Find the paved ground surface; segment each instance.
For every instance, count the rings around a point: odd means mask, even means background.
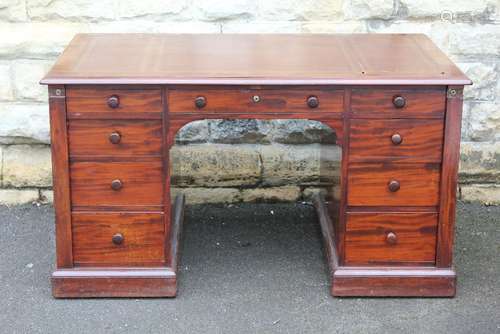
[[[312,206],[297,204],[269,204],[226,206],[196,206],[188,208],[184,233],[179,292],[177,299],[121,299],[55,300],[51,296],[48,278],[54,262],[53,209],[49,206],[0,207],[0,333],[7,333],[320,333],[500,333],[500,207],[486,207],[476,204],[459,203],[458,232],[455,261],[459,276],[458,296],[453,299],[383,298],[353,298],[335,299],[328,295],[327,273],[321,247],[320,234]]]

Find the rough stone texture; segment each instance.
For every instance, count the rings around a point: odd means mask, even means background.
[[[345,0],[344,9],[344,13],[347,19],[389,19],[393,15],[394,5],[394,1],[392,0]]]
[[[202,143],[207,141],[209,136],[209,129],[207,120],[197,121],[191,122],[182,127],[178,132],[175,139],[177,144],[187,144]]]
[[[86,0],[27,0],[27,8],[29,16],[33,19],[40,20],[54,20],[63,19],[77,21],[96,21],[100,19],[113,19],[116,15],[115,0],[102,0],[98,1]]]
[[[317,185],[335,182],[331,179],[324,179],[325,175],[321,175],[321,167],[331,166],[331,170],[339,170],[339,161],[328,161],[325,156],[321,155],[321,145],[300,145],[295,146],[281,145],[263,146],[259,149],[261,156],[263,168],[262,175],[262,184],[267,186],[272,185],[272,186],[292,184],[307,185]]]
[[[202,145],[178,146],[174,146],[171,151],[171,183],[180,186],[217,186],[221,187],[240,186],[254,186],[260,182],[262,165],[260,159],[259,154],[254,147],[238,145],[237,147],[229,145]]]
[[[495,183],[500,184],[500,142],[492,143],[462,142],[461,147],[460,172],[460,179],[462,183]]]
[[[500,29],[498,24],[473,25],[458,23],[453,25],[453,29],[450,30],[450,49],[454,54],[465,55],[485,55],[495,57],[498,62],[498,56],[500,53]]]
[[[258,0],[258,14],[261,19],[273,21],[299,21],[340,20],[342,17],[342,0],[295,0],[291,1],[273,0]]]
[[[436,19],[446,18],[454,21],[461,20],[459,21],[473,22],[483,20],[489,20],[494,13],[495,0],[477,0],[473,1],[467,0],[435,0],[431,1],[425,0],[400,0],[401,5],[405,10],[408,17],[415,18],[432,18]]]
[[[186,203],[189,204],[216,203],[234,203],[240,201],[240,190],[236,188],[203,188],[193,187],[189,188],[171,188],[171,198],[173,202],[177,194],[184,194],[186,197]]]
[[[9,101],[13,100],[14,96],[13,89],[13,84],[11,76],[11,67],[10,62],[8,62],[0,61],[0,83],[1,81],[0,90],[0,101]]]
[[[466,201],[478,201],[488,205],[500,205],[500,187],[497,185],[471,184],[469,185],[462,185],[460,188],[460,199]]]
[[[39,201],[42,203],[53,203],[54,195],[52,190],[41,190],[40,192],[40,196]]]
[[[0,205],[18,205],[30,203],[38,201],[39,197],[39,191],[36,189],[0,189]]]
[[[17,61],[14,61],[12,66],[13,80],[16,93],[16,98],[19,100],[24,100],[47,101],[47,87],[39,84],[40,79],[48,72],[53,62],[44,60],[21,60]]]
[[[76,33],[97,32],[112,33],[348,33],[362,32],[379,33],[425,33],[474,81],[474,86],[466,87],[462,137],[463,141],[460,179],[463,184],[499,184],[500,100],[500,3],[496,0],[414,0],[304,0],[300,1],[262,0],[213,1],[185,0],[165,2],[150,0],[137,1],[47,0],[2,0],[0,5],[0,144],[4,152],[21,148],[23,144],[35,145],[34,150],[50,142],[46,88],[38,85],[39,80]],[[177,134],[175,151],[185,155],[174,164],[173,178],[183,187],[242,187],[320,185],[338,182],[339,151],[321,153],[321,163],[319,153],[305,152],[305,144],[334,143],[335,134],[321,123],[296,120],[242,120],[238,121],[204,120],[188,124]],[[20,186],[33,189],[47,183],[36,173],[24,175]],[[22,149],[18,153],[19,165],[31,161],[30,150]],[[333,172],[323,180],[318,180],[320,167],[324,173],[329,167]],[[199,145],[208,144],[211,153],[203,154]],[[253,152],[249,144],[263,146]],[[41,192],[49,191],[44,185]],[[470,192],[469,197],[480,192]],[[204,162],[207,156],[213,159]]]
[[[263,188],[245,189],[241,190],[241,198],[243,202],[283,202],[281,201],[290,202],[296,201],[300,198],[301,194],[300,188],[296,186],[285,186],[281,187]]]
[[[479,63],[464,63],[458,64],[462,70],[474,83],[474,85],[465,87],[464,92],[464,98],[468,100],[482,100],[491,101],[495,99],[498,77],[498,71],[495,64],[489,64]]]
[[[210,142],[229,144],[242,143],[269,143],[268,135],[271,129],[270,121],[265,121],[252,119],[250,120],[209,120]]]
[[[26,9],[24,0],[3,0],[0,3],[0,20],[13,21],[23,21],[27,20]]]
[[[52,185],[50,147],[41,145],[34,146],[22,145],[12,145],[4,148],[3,153],[3,187],[48,187]]]
[[[44,143],[50,143],[50,136],[48,110],[48,105],[0,104],[0,144]]]
[[[468,119],[467,126],[468,124],[468,133],[470,140],[483,142],[492,141],[500,141],[500,104],[490,103],[470,103],[465,105],[464,110]]]

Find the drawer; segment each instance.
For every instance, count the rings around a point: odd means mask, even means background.
[[[440,162],[442,158],[443,134],[444,128],[442,120],[388,119],[369,120],[367,119],[353,119],[350,124],[349,157],[350,161],[382,161],[384,160],[416,162]]]
[[[74,162],[70,164],[71,198],[73,207],[88,206],[127,206],[131,207],[136,206],[158,206],[162,205],[163,196],[162,185],[162,163],[159,158],[158,161],[144,162]]]
[[[75,265],[86,266],[98,265],[119,266],[151,266],[165,264],[165,251],[164,247],[165,233],[163,215],[158,213],[82,213],[72,213],[73,258]]]
[[[161,120],[70,120],[68,127],[68,131],[70,156],[77,156],[81,155],[94,156],[160,156],[162,145],[162,125]]]
[[[169,90],[169,112],[212,112],[216,113],[275,112],[336,112],[341,113],[343,110],[343,98],[344,92],[340,90],[297,90],[289,89],[285,90],[261,89],[256,90],[248,89],[235,89],[217,90],[203,89],[199,90],[189,89],[181,90]],[[197,100],[200,104],[197,106]],[[312,103],[316,101],[317,105]]]
[[[443,118],[445,109],[445,88],[404,90],[398,89],[370,89],[353,89],[351,97],[351,110],[354,118],[359,117],[368,117],[373,118],[377,117],[384,118],[402,118],[406,117],[413,118]]]
[[[348,190],[347,201],[349,206],[434,206],[438,205],[439,195],[439,186],[440,164],[431,164],[377,163],[354,163],[349,165],[348,176]]]
[[[345,261],[347,265],[398,264],[406,263],[415,264],[434,264],[435,260],[436,240],[438,216],[436,213],[348,213],[347,220],[345,242]]]
[[[71,87],[66,89],[66,97],[68,118],[148,118],[155,118],[160,119],[162,116],[162,102],[160,89],[115,89],[96,87]]]

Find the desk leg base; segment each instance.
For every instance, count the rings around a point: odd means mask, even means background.
[[[168,268],[154,269],[86,269],[61,269],[54,272],[51,279],[53,296],[57,298],[78,298],[101,297],[175,297],[176,293],[176,273]]]
[[[333,224],[327,210],[324,198],[318,195],[313,198],[321,228],[326,256],[331,275],[331,292],[332,296],[353,297],[454,297],[456,290],[456,272],[451,268],[419,267],[362,267],[340,266],[333,231]]]
[[[131,297],[175,297],[177,290],[177,271],[180,241],[184,216],[185,197],[181,194],[176,199],[172,207],[170,250],[170,262],[167,267],[149,268],[78,268],[58,269],[52,275],[52,290],[54,298]]]
[[[400,269],[402,267],[381,269],[341,267],[333,272],[331,280],[332,284],[331,289],[332,296],[381,297],[454,297],[456,290],[456,275],[453,269],[425,268]]]

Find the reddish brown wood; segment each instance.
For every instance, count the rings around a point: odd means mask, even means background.
[[[117,87],[109,88],[103,88],[96,86],[72,86],[67,89],[67,98],[68,118],[116,118],[121,119],[142,117],[143,118],[161,118],[162,105],[160,89],[144,87],[139,89],[121,88]],[[119,98],[119,104],[115,107],[111,107],[108,103],[109,98],[113,96]]]
[[[443,152],[440,192],[440,209],[436,265],[442,268],[450,267],[452,264],[452,258],[453,250],[456,203],[456,195],[458,172],[460,148],[462,107],[463,87],[448,87],[448,94],[446,110],[445,127],[445,136]]]
[[[70,164],[71,182],[71,197],[73,206],[102,206],[125,205],[129,206],[148,205],[163,206],[162,163],[159,159],[154,162],[75,162]],[[113,180],[121,180],[123,187],[118,190],[112,190],[111,185]]]
[[[435,261],[436,247],[437,213],[382,213],[348,213],[345,246],[345,264],[350,265],[410,264],[433,265]]]
[[[168,268],[148,268],[134,269],[130,268],[124,269],[89,269],[88,268],[75,270],[57,270],[52,275],[52,292],[54,297],[59,298],[78,298],[101,297],[175,297],[176,293],[176,274]]]
[[[377,118],[443,118],[445,109],[445,91],[443,87],[430,89],[406,89],[402,88],[388,89],[377,89],[371,88],[353,89],[351,100],[353,117],[358,118],[362,117]],[[396,107],[393,103],[394,96],[403,96],[406,101],[405,107],[400,108]]]
[[[459,85],[470,84],[470,80],[423,34],[352,34],[205,34],[189,35],[161,34],[77,34],[53,68],[41,82],[45,84],[203,84],[298,85],[302,84],[319,85],[342,85],[346,84],[367,85],[406,85],[410,84],[425,85]]]
[[[58,268],[68,268],[73,265],[72,250],[71,217],[70,183],[69,174],[68,149],[68,144],[66,122],[66,105],[65,90],[64,86],[49,86],[49,106],[52,161],[53,189],[54,195],[55,224],[56,236],[56,259]]]
[[[326,112],[331,113],[341,113],[343,110],[343,90],[325,90],[309,89],[305,90],[291,89],[278,90],[274,89],[211,89],[203,86],[201,89],[177,89],[169,90],[169,111],[173,113],[180,112],[196,112],[207,113],[211,112],[220,113],[261,112],[314,113]],[[317,97],[319,101],[318,107],[310,108],[307,103],[309,96]],[[195,99],[202,96],[206,101],[206,105],[200,108],[195,106]]]
[[[435,206],[439,203],[439,188],[440,168],[439,164],[366,163],[354,163],[349,166],[347,202],[349,206]],[[400,185],[400,189],[394,192],[389,189],[389,185],[391,181],[398,181]]]
[[[147,296],[174,296],[183,208],[181,197],[171,209],[170,190],[169,150],[179,129],[188,122],[207,118],[246,119],[308,119],[322,122],[336,131],[337,142],[342,148],[340,202],[330,186],[326,197],[315,200],[332,276],[332,294],[337,295],[402,296],[452,296],[455,292],[455,273],[451,268],[462,85],[471,82],[423,35],[151,35],[91,34],[76,37],[43,82],[63,85],[49,88],[53,149],[58,270],[53,275],[54,295],[58,297]]]
[[[80,156],[87,156],[87,159],[92,159],[98,156],[111,156],[115,157],[120,156],[134,157],[146,155],[159,157],[162,153],[161,149],[162,141],[162,125],[161,121],[153,120],[136,121],[126,120],[73,120],[69,122],[68,130],[70,154],[71,157]],[[110,138],[111,134],[115,136]]]
[[[378,296],[387,297],[454,297],[456,290],[456,278],[455,273],[451,270],[435,273],[433,269],[424,269],[408,271],[397,271],[393,269],[392,274],[370,270],[366,270],[358,273],[348,269],[336,271],[333,277],[333,282],[331,292],[333,296],[369,296],[374,297]]]
[[[424,120],[390,119],[378,120],[352,119],[350,128],[349,157],[350,162],[379,161],[433,162],[441,162],[442,154],[443,130],[443,122],[440,120]]]
[[[172,223],[171,234],[169,238],[170,249],[170,263],[169,267],[174,271],[177,272],[179,259],[180,255],[180,242],[182,234],[182,226],[184,219],[184,215],[185,195],[178,195],[175,200],[173,207],[172,215],[171,219]]]
[[[73,220],[73,249],[74,265],[79,266],[101,266],[105,265],[110,267],[119,266],[160,266],[165,264],[164,247],[165,233],[162,214],[154,213],[95,212],[74,212],[72,216]],[[116,235],[120,234],[122,238]],[[115,236],[115,242],[112,241]]]

